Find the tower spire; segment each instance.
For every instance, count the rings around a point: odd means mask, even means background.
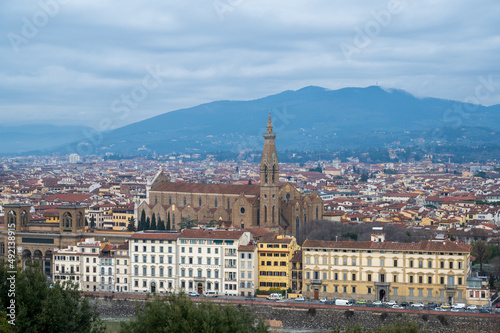
[[[269,110],[269,115],[267,125],[267,134],[272,134],[273,128],[273,126],[271,117],[271,113]]]

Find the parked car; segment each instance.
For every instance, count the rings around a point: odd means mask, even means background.
[[[479,307],[479,312],[482,313],[491,313],[491,309],[488,307],[484,307],[484,306],[480,308]]]
[[[456,303],[452,305],[452,308],[459,309],[465,309],[466,307],[465,303]]]
[[[363,305],[367,303],[367,301],[365,300],[359,300],[355,303],[358,304]]]
[[[397,305],[397,302],[393,300],[391,301],[386,302],[386,305],[391,306]]]
[[[321,298],[320,301],[322,303],[327,303],[328,300],[325,298]]]
[[[477,310],[478,309],[476,305],[471,305],[466,308],[469,310]]]
[[[415,308],[423,308],[424,306],[424,304],[422,303],[415,303],[411,305]]]
[[[433,309],[436,311],[447,311],[441,307],[437,307]]]
[[[250,301],[256,300],[252,297],[249,296],[244,299]]]
[[[409,305],[410,304],[406,302],[402,302],[400,305],[403,307],[408,307]]]
[[[299,296],[295,298],[295,301],[298,302],[305,302],[305,298],[303,296]]]
[[[394,309],[403,309],[405,308],[396,304],[391,307]]]
[[[373,302],[373,305],[376,306],[381,306],[382,304],[382,302],[380,301],[377,301]]]
[[[440,308],[445,309],[449,309],[452,307],[448,304],[444,304],[440,306],[442,307]]]
[[[281,300],[283,297],[281,293],[272,293],[266,297],[266,299],[271,300]]]
[[[199,297],[200,296],[198,292],[189,292],[189,296],[194,297]]]
[[[341,299],[336,299],[335,301],[335,305],[347,306],[351,306],[352,304],[351,305],[350,301]]]
[[[434,303],[428,303],[427,306],[429,308],[434,308],[438,307],[438,304]]]

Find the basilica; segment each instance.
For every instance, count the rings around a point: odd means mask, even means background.
[[[141,203],[138,210],[139,217],[144,212],[150,219],[154,213],[156,219],[165,221],[169,218],[171,222],[171,229],[177,230],[181,228],[181,219],[204,221],[216,222],[228,228],[240,228],[265,227],[278,234],[295,235],[311,220],[320,220],[323,216],[323,201],[316,192],[302,195],[292,184],[279,182],[279,166],[275,143],[276,134],[274,132],[270,114],[264,136],[265,141],[260,166],[260,183],[256,185],[186,183],[170,182],[168,178],[163,172],[159,173],[153,181],[148,192],[148,200]]]

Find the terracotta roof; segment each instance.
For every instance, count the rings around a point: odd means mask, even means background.
[[[192,229],[184,229],[178,238],[200,238],[223,239],[239,239],[244,232],[245,231],[239,230],[214,230]]]
[[[294,255],[291,260],[291,262],[302,262],[302,250],[298,250]]]
[[[276,238],[276,236],[272,237],[262,237],[259,241],[259,243],[287,243],[285,244],[291,243],[293,239],[292,237],[282,238]]]
[[[179,237],[180,233],[178,232],[136,232],[138,233],[134,233],[131,237],[133,239],[152,239],[171,240],[175,240]]]
[[[238,247],[238,251],[254,251],[257,247],[256,243],[251,245],[241,245]]]
[[[307,240],[303,243],[303,248],[309,247],[318,248],[327,248],[350,249],[361,249],[384,250],[396,250],[400,251],[404,250],[425,251],[435,251],[458,252],[470,251],[467,245],[457,242],[448,241],[442,242],[422,241],[418,243],[380,242],[362,241],[358,242],[352,241],[329,241]]]
[[[170,182],[168,183],[161,183],[150,190],[152,191],[175,192],[193,193],[232,194],[241,194],[259,196],[260,192],[260,185],[249,185],[227,184],[215,184],[193,183],[176,183]]]

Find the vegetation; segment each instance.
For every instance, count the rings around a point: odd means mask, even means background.
[[[51,285],[38,265],[30,265],[24,270],[16,269],[15,280],[15,325],[10,327],[13,332],[29,333],[33,332],[56,333],[64,332],[89,333],[105,333],[105,326],[100,319],[98,313],[93,310],[86,299],[82,300],[76,285],[68,281],[63,284],[58,283]],[[1,283],[0,288],[0,312],[9,314],[9,307],[11,300],[9,296],[10,283]],[[0,280],[7,282],[7,278],[14,275],[9,271],[13,271],[6,262],[0,264]],[[10,332],[4,329],[4,315],[0,321],[0,332]],[[7,320],[12,319],[7,315]]]
[[[127,230],[131,232],[137,231],[136,230],[135,223],[135,219],[133,216],[129,218],[128,223]]]
[[[136,317],[128,323],[121,323],[121,332],[126,333],[133,333],[137,332],[146,333],[166,332],[173,333],[201,333],[206,332],[215,333],[219,332],[224,333],[242,332],[240,333],[255,332],[268,332],[268,329],[262,320],[258,320],[249,312],[241,308],[229,305],[225,306],[210,302],[204,302],[196,304],[184,294],[180,294],[163,298],[156,297],[147,301],[144,308],[138,307]]]
[[[188,229],[197,226],[198,222],[197,220],[191,219],[184,217],[182,217],[179,225],[180,229]]]
[[[92,230],[96,228],[95,217],[92,215],[90,219],[90,227]]]
[[[479,262],[480,266],[480,272],[483,272],[483,263],[484,263],[489,259],[490,255],[490,250],[489,248],[484,241],[477,241],[473,246],[471,251],[471,255],[475,257],[476,257],[476,261]]]

